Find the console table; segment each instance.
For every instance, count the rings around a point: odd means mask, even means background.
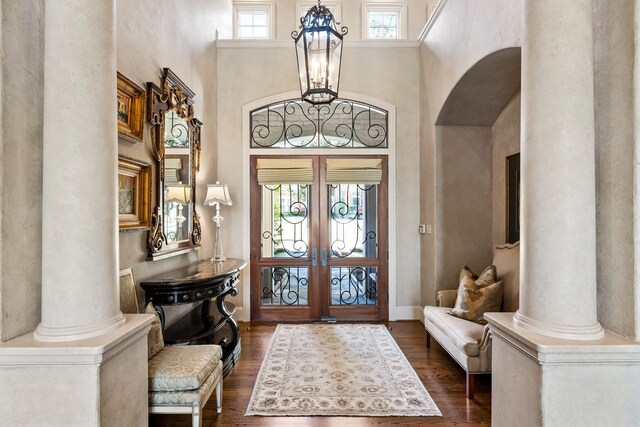
[[[241,344],[237,323],[233,316],[236,306],[224,300],[227,295],[238,295],[237,286],[240,270],[246,266],[246,261],[238,259],[228,259],[222,262],[213,262],[209,260],[203,260],[184,267],[168,274],[147,280],[140,283],[145,292],[146,303],[151,302],[157,309],[161,319],[165,341],[169,344],[219,344],[223,351],[223,372],[225,376],[236,363],[240,356]],[[163,307],[197,302],[201,301],[199,310],[195,309],[165,329],[165,319]],[[215,299],[215,307],[210,303]]]

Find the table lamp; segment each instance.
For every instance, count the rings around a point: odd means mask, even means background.
[[[220,204],[232,206],[232,201],[229,194],[228,188],[226,184],[220,184],[217,180],[215,184],[209,184],[207,187],[207,192],[204,205],[211,206],[216,206],[216,215],[212,218],[216,225],[216,240],[215,244],[214,255],[211,261],[216,262],[221,262],[225,260],[223,254],[220,231],[220,224],[224,218],[220,214]]]

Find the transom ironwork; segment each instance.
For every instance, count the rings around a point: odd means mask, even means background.
[[[295,99],[274,103],[251,111],[251,148],[388,148],[388,111],[368,104],[344,99],[336,99],[330,104],[314,105],[305,101]]]

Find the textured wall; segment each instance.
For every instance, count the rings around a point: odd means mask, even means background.
[[[633,0],[617,1],[615,7],[603,0],[595,0],[594,5],[594,57],[596,125],[596,162],[597,198],[596,203],[598,263],[598,315],[602,326],[625,336],[636,338],[640,337],[635,314],[638,303],[634,293],[634,200],[634,130],[633,87],[634,35]]]
[[[478,273],[490,264],[492,257],[491,237],[492,199],[491,177],[492,173],[492,128],[485,126],[438,126],[436,130],[436,197],[439,202],[436,208],[437,226],[443,238],[438,246],[439,267],[435,281],[445,289],[454,289],[458,287],[460,268],[466,264]]]
[[[41,285],[42,159],[44,28],[44,6],[42,0],[27,0],[19,2],[2,0],[2,128],[0,134],[2,198],[1,231],[1,279],[0,286],[1,318],[0,341],[5,341],[33,330],[40,320]],[[72,244],[75,242],[59,242],[63,244]]]
[[[492,180],[493,218],[492,247],[506,242],[507,210],[506,202],[507,198],[506,194],[507,168],[506,157],[516,153],[520,152],[520,94],[518,93],[507,105],[493,125],[493,152],[492,169],[493,167]]]
[[[147,231],[128,231],[119,233],[120,268],[132,267],[137,281],[175,269],[187,263],[213,254],[213,231],[210,208],[202,206],[207,184],[216,181],[217,150],[216,135],[217,130],[216,113],[216,51],[215,46],[216,28],[221,28],[222,32],[230,32],[231,1],[217,1],[199,0],[189,2],[189,7],[176,7],[176,2],[165,0],[117,0],[117,56],[118,70],[142,87],[146,87],[146,82],[150,81],[160,85],[161,69],[169,66],[195,93],[195,116],[203,122],[202,136],[201,168],[197,178],[197,190],[196,211],[200,214],[203,234],[202,247],[198,252],[153,262],[146,261],[146,245]],[[149,126],[145,120],[144,143],[132,143],[119,138],[119,154],[153,163]],[[157,191],[155,181],[153,187],[154,199]]]
[[[505,48],[520,46],[521,20],[521,3],[508,0],[496,0],[481,2],[462,0],[446,2],[438,18],[429,32],[421,48],[421,136],[420,161],[421,167],[420,186],[421,222],[434,225],[433,234],[424,236],[421,242],[421,272],[422,304],[435,304],[435,290],[446,286],[438,281],[443,267],[442,246],[448,237],[438,224],[436,216],[436,208],[443,202],[437,199],[436,164],[437,157],[436,130],[436,120],[447,98],[456,84],[467,71],[481,59],[492,53]]]
[[[397,259],[397,305],[419,305],[419,238],[417,232],[419,209],[415,202],[419,194],[419,98],[406,95],[417,91],[419,63],[418,49],[412,48],[371,48],[355,49],[345,48],[340,89],[377,98],[397,106],[397,205],[398,219],[396,229],[398,246],[402,250]],[[249,214],[248,207],[242,205],[242,181],[249,178],[242,175],[242,157],[241,144],[248,144],[242,138],[241,106],[268,96],[298,90],[295,68],[295,55],[292,48],[271,48],[253,49],[224,47],[218,50],[218,136],[219,152],[218,167],[220,179],[229,184],[234,207],[224,209],[223,239],[227,256],[242,257],[242,239],[247,239],[242,230],[243,217]]]

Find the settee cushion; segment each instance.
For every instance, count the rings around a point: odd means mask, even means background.
[[[478,356],[479,352],[479,343],[483,334],[484,326],[480,324],[461,319],[450,315],[446,312],[451,308],[443,307],[426,306],[424,310],[425,319],[429,320],[437,327],[463,352],[469,356]]]
[[[217,345],[196,345],[192,346],[174,346],[166,347],[149,361],[148,377],[150,391],[181,391],[198,389],[214,370],[222,357],[221,347]]]
[[[211,388],[217,385],[222,376],[222,362],[218,361],[214,369],[204,381],[200,388],[192,390],[168,391],[149,391],[149,405],[154,406],[159,406],[166,405],[170,406],[181,405],[198,405],[202,404],[206,396],[208,396]]]

